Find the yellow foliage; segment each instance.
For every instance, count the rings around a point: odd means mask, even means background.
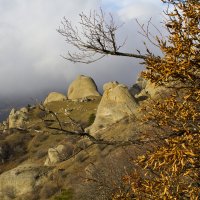
[[[150,109],[144,108],[147,110],[146,121],[151,121],[156,123],[157,127],[162,128],[165,132],[165,140],[164,145],[157,148],[152,152],[139,157],[135,164],[141,167],[142,173],[136,170],[124,179],[124,183],[130,186],[130,191],[128,196],[123,196],[123,192],[120,193],[122,199],[136,199],[141,200],[145,199],[156,200],[171,200],[186,199],[197,200],[200,196],[199,180],[200,170],[200,49],[200,4],[199,0],[161,0],[166,3],[171,7],[165,13],[167,17],[166,21],[164,22],[169,35],[166,39],[161,39],[157,36],[157,41],[164,57],[159,57],[149,53],[146,63],[147,70],[143,72],[143,77],[155,83],[172,89],[174,93],[169,96],[159,100],[152,105],[150,101]],[[112,199],[120,199],[114,195]]]

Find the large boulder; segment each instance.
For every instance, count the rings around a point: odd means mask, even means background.
[[[72,146],[68,144],[69,145],[63,145],[62,144],[58,145],[58,146],[54,148],[50,148],[48,151],[48,156],[44,164],[46,166],[53,166],[58,163],[63,161],[73,154],[73,148]]]
[[[14,196],[13,198],[17,196],[17,197],[21,195],[25,194],[29,192],[33,192],[36,186],[38,186],[43,183],[46,179],[49,169],[48,167],[41,166],[34,164],[23,164],[15,168],[5,172],[0,175],[0,199],[9,199],[9,196]]]
[[[103,89],[104,89],[104,93],[100,103],[97,110],[96,117],[94,122],[90,127],[86,128],[86,132],[94,133],[100,129],[103,128],[107,127],[111,125],[124,118],[125,117],[133,115],[136,112],[138,105],[134,97],[129,93],[128,89],[125,85],[117,83],[118,82],[111,82],[104,84]]]
[[[26,127],[26,122],[28,119],[28,109],[24,107],[17,111],[14,109],[12,109],[9,115],[8,120],[8,125],[9,129],[15,129],[13,128],[20,129],[25,129]]]
[[[44,102],[44,106],[45,105],[48,103],[58,101],[63,101],[67,99],[65,95],[57,92],[53,92],[49,93],[49,94],[46,98]]]
[[[82,75],[80,75],[71,83],[68,89],[68,99],[74,100],[75,99],[80,99],[91,96],[100,96],[99,92],[97,91],[97,87],[93,79],[90,77]]]

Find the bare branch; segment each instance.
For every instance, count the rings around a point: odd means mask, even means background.
[[[142,32],[137,32],[149,40],[150,43],[159,48],[160,48],[159,44],[156,42],[158,42],[156,37],[152,35],[149,29],[149,26],[152,25],[158,32],[161,36],[162,36],[161,32],[157,29],[159,28],[156,28],[156,26],[152,24],[151,19],[153,18],[150,18],[145,28],[144,24],[140,24],[140,23],[136,18],[136,21],[140,28]]]
[[[125,146],[134,144],[137,145],[142,145],[145,143],[155,141],[155,139],[151,140],[137,139],[130,139],[126,141],[121,141],[113,140],[115,141],[102,139],[97,138],[86,132],[84,130],[80,123],[76,122],[75,120],[68,116],[72,123],[77,126],[80,130],[76,131],[73,131],[67,130],[63,127],[61,122],[58,117],[56,113],[48,109],[42,104],[40,104],[39,107],[41,110],[52,115],[58,123],[59,127],[57,127],[47,126],[48,129],[55,130],[63,133],[67,135],[71,135],[75,137],[84,137],[89,139],[92,144],[102,144],[120,146]]]
[[[116,38],[117,32],[122,25],[116,25],[114,21],[113,16],[109,14],[110,21],[108,22],[105,20],[106,16],[104,12],[100,9],[100,13],[95,12],[90,12],[89,16],[83,13],[80,14],[80,21],[79,23],[80,27],[73,26],[71,22],[64,17],[61,23],[62,26],[58,28],[57,32],[64,36],[66,42],[76,48],[77,51],[73,53],[68,52],[66,56],[61,56],[64,58],[72,62],[91,63],[96,61],[102,58],[106,55],[124,56],[128,57],[132,57],[145,60],[148,57],[145,55],[137,54],[122,52],[119,50],[126,44],[126,38],[120,45]]]

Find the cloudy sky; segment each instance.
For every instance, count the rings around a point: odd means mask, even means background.
[[[129,85],[133,84],[139,72],[142,68],[139,64],[137,60],[128,58],[107,57],[95,63],[88,65],[78,63],[74,64],[66,61],[59,55],[63,55],[72,48],[67,45],[62,37],[55,31],[59,26],[61,21],[64,16],[69,19],[75,24],[78,22],[78,14],[83,11],[87,14],[90,10],[102,8],[107,12],[112,12],[119,23],[124,22],[125,24],[119,33],[119,38],[123,38],[128,37],[127,44],[123,50],[125,51],[136,52],[136,49],[144,49],[142,42],[144,38],[136,32],[140,30],[135,21],[136,17],[143,23],[147,22],[150,17],[152,17],[152,21],[160,27],[159,23],[162,19],[162,5],[160,0],[0,0],[0,36],[1,40],[0,45],[0,99],[11,99],[21,97],[29,99],[41,96],[46,96],[48,92],[55,91],[66,92],[68,84],[79,74],[89,75],[94,78],[100,90],[104,82],[115,80]],[[155,53],[158,50],[154,49]]]

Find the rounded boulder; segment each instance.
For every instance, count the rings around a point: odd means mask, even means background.
[[[68,89],[68,99],[74,100],[75,99],[80,99],[91,96],[100,96],[99,91],[98,93],[97,87],[93,79],[90,77],[82,75],[80,75],[71,83]]]
[[[46,98],[44,102],[44,106],[45,105],[51,102],[58,101],[63,101],[67,99],[65,95],[57,92],[51,92]]]

